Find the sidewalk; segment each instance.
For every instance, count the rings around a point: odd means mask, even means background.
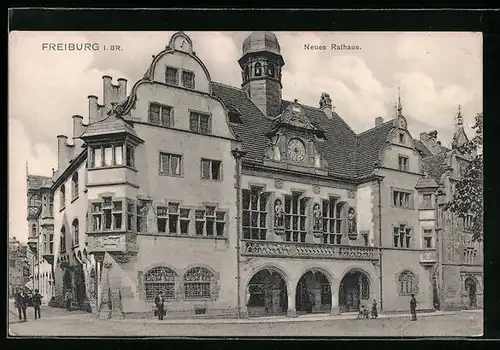
[[[306,315],[295,317],[274,316],[270,317],[256,317],[240,319],[227,319],[207,318],[173,319],[165,319],[161,321],[155,318],[147,319],[122,319],[124,320],[112,319],[108,320],[109,322],[124,323],[158,324],[209,324],[213,325],[218,324],[251,324],[276,323],[307,322],[337,320],[356,320],[357,314],[346,314],[336,315],[326,314]],[[482,310],[463,310],[459,311],[441,311],[422,313],[417,313],[417,317],[426,317],[450,315],[463,313],[482,314]],[[411,314],[379,314],[379,319],[404,318],[411,318]]]

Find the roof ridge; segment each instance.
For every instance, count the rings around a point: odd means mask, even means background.
[[[234,86],[219,82],[213,81],[211,83],[220,85],[237,90],[241,92],[242,92],[244,91],[240,88],[238,88]]]
[[[373,127],[362,132],[356,135],[358,136],[358,137],[365,133],[366,133],[370,131],[372,131],[383,126],[384,126],[390,122],[392,122],[397,118],[393,118],[379,125]]]

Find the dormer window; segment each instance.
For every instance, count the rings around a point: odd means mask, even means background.
[[[404,133],[399,133],[399,142],[404,144]]]
[[[194,73],[189,71],[182,71],[182,82],[183,86],[189,89],[194,89],[195,85],[194,77]]]
[[[166,67],[166,82],[167,84],[178,85],[178,69],[176,68],[170,67]]]
[[[256,78],[257,76],[261,76],[262,74],[262,66],[260,62],[257,62],[255,65],[255,74]]]
[[[239,110],[232,106],[228,106],[228,115],[230,123],[238,124],[242,124],[241,115],[241,114],[239,111]]]

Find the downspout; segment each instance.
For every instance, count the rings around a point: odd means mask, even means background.
[[[379,277],[380,299],[380,309],[382,313],[383,311],[383,282],[382,275],[383,271],[382,258],[383,253],[382,244],[382,203],[381,198],[382,190],[381,185],[382,181],[379,177],[378,181],[379,199],[378,207],[379,213]]]
[[[241,217],[242,219],[241,210],[241,158],[245,156],[246,152],[242,151],[238,149],[231,150],[231,152],[236,161],[236,173],[235,177],[236,183],[235,182],[236,194],[236,207],[237,211],[236,220],[236,231],[237,235],[236,240],[236,257],[237,269],[236,273],[237,287],[237,319],[241,318],[241,279],[240,275],[241,275],[240,251],[241,229]]]

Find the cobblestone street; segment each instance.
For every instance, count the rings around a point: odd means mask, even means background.
[[[112,321],[97,320],[93,314],[74,314],[50,317],[35,321],[31,318],[25,323],[11,323],[9,330],[10,336],[55,336],[59,337],[86,336],[152,336],[156,337],[181,336],[226,336],[230,337],[251,336],[259,337],[274,336],[343,336],[347,337],[358,336],[376,337],[381,336],[409,336],[413,337],[426,336],[446,336],[450,337],[473,336],[481,336],[483,329],[482,312],[478,311],[420,317],[413,323],[408,316],[398,317],[389,317],[372,320],[343,319],[328,317],[318,320],[309,320],[301,317],[291,320],[280,319],[275,322],[263,319],[260,324],[256,319],[237,323],[229,320],[182,320],[160,322],[153,320],[134,320]]]

